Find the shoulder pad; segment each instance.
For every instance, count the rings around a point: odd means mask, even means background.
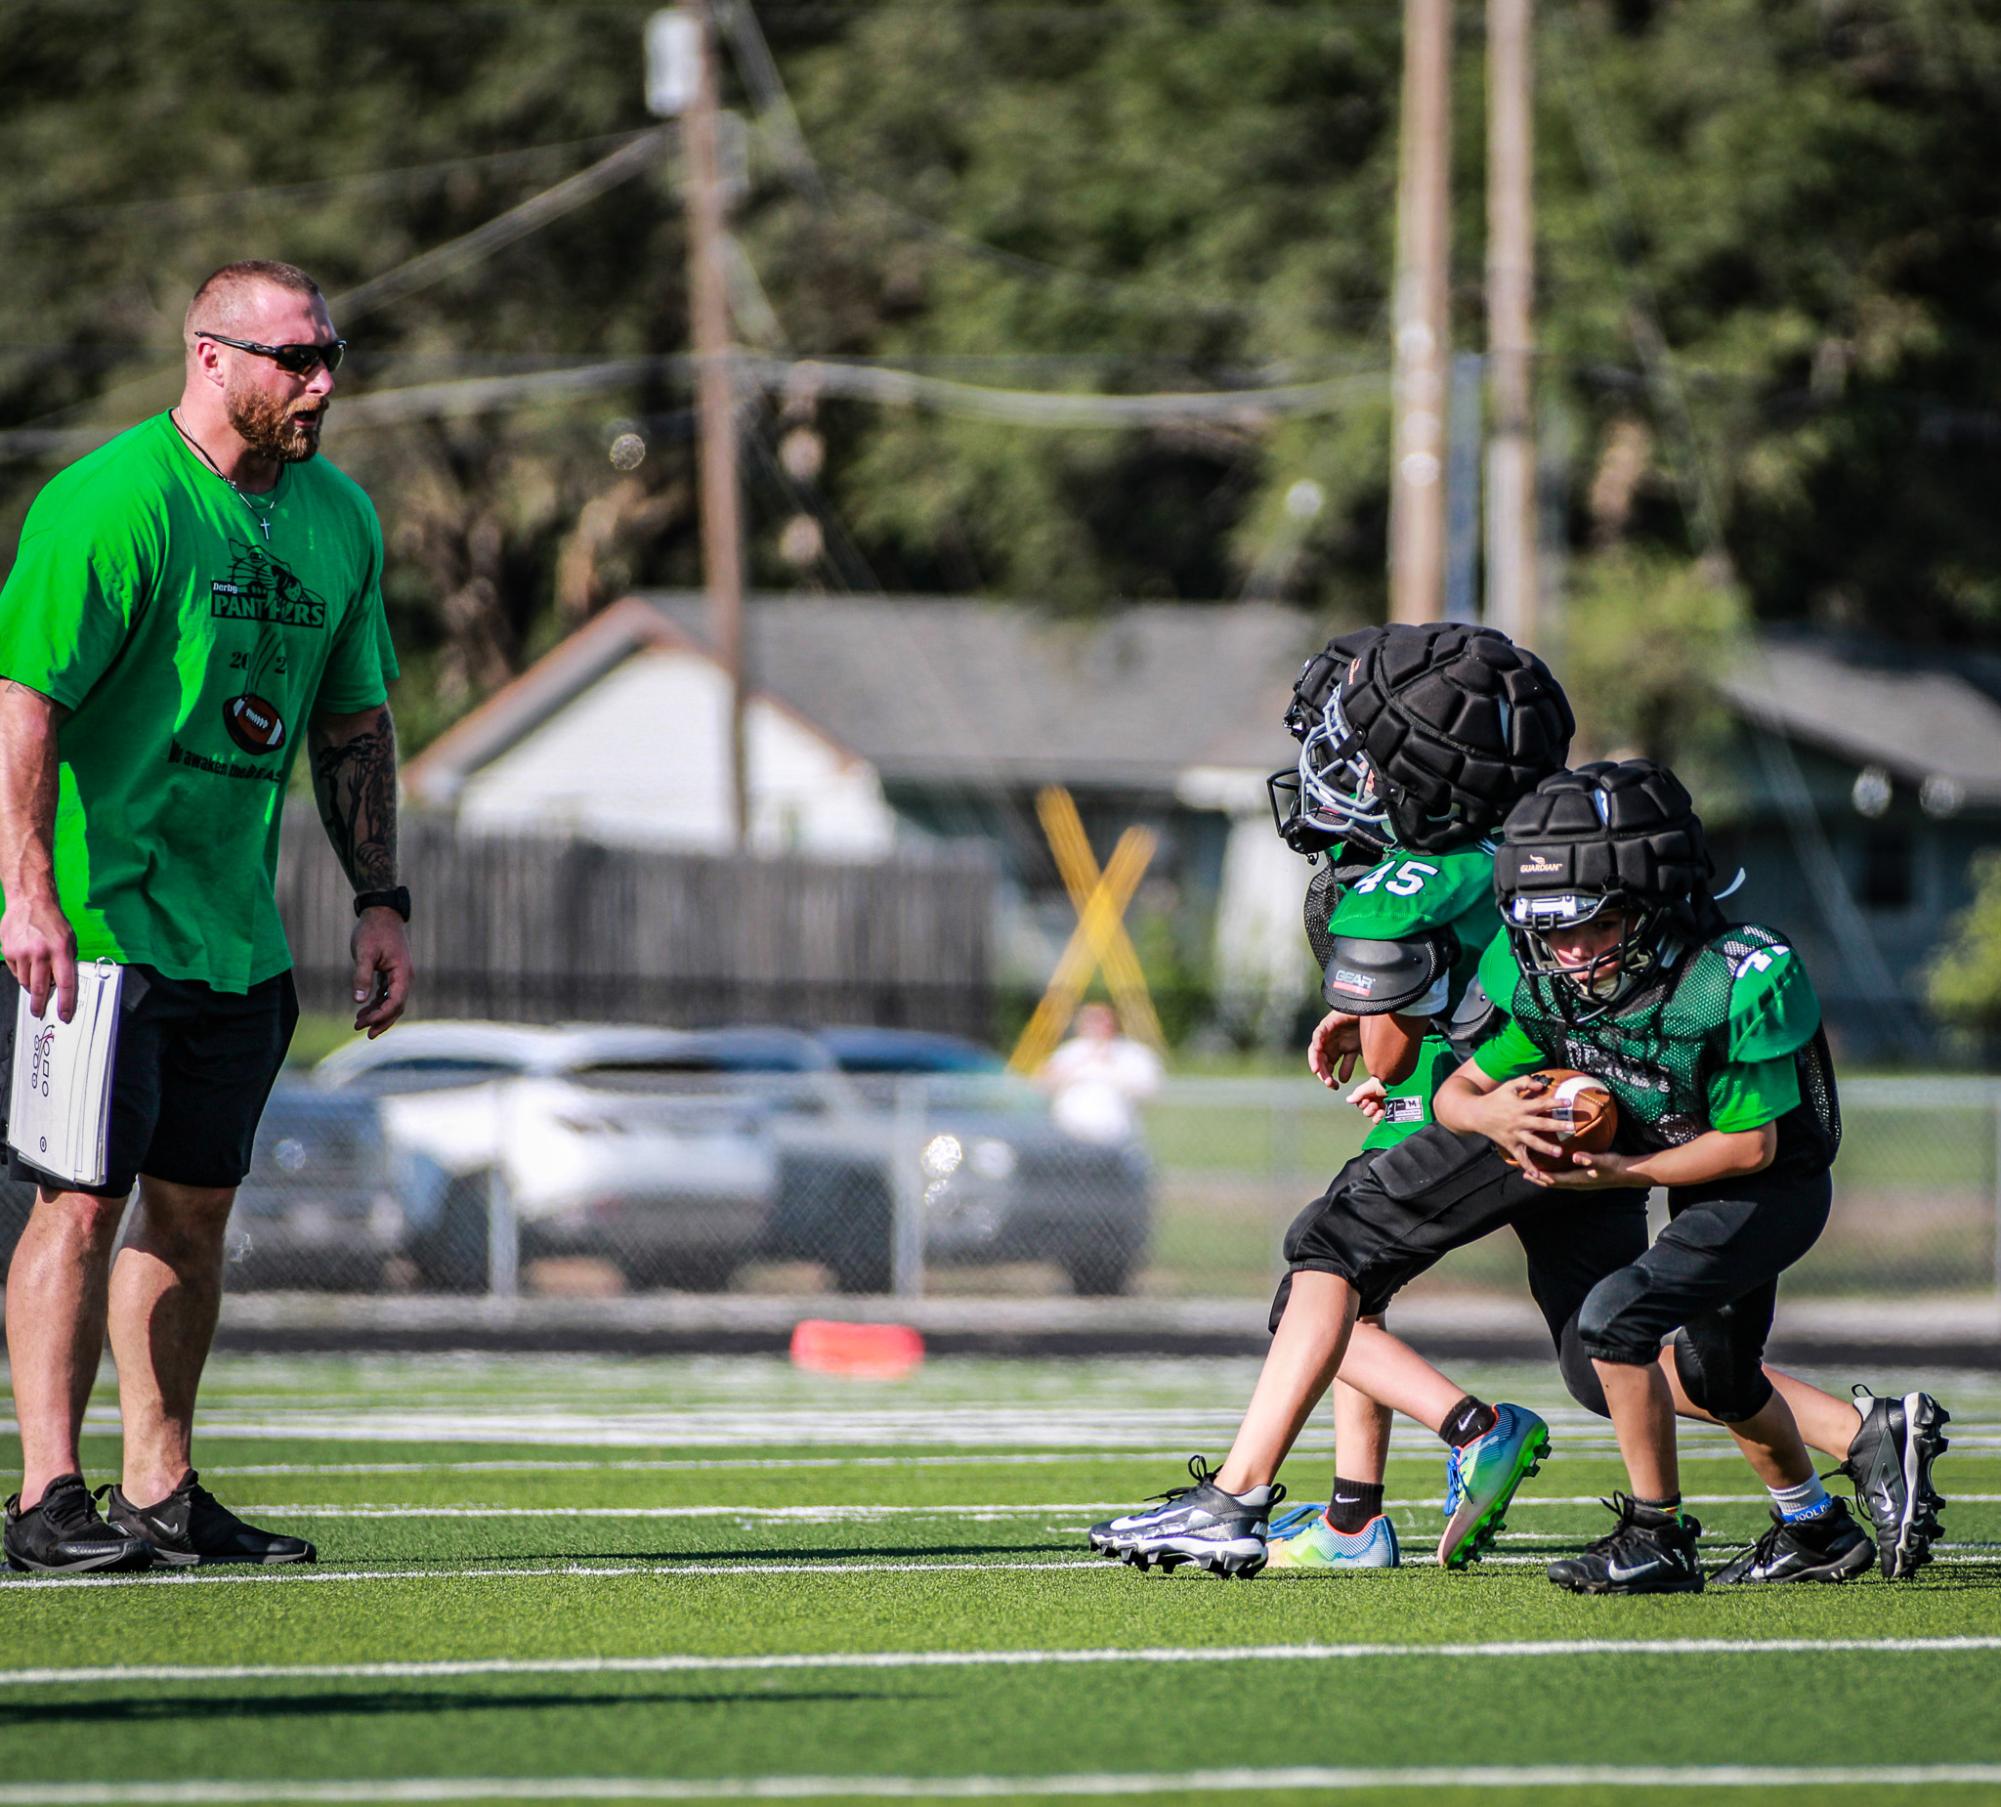
[[[1473,1049],[1499,1031],[1508,1019],[1497,1007],[1477,976],[1466,987],[1458,1003],[1443,1026],[1443,1031],[1455,1054],[1463,1060]]]
[[[1481,954],[1477,971],[1477,982],[1492,1004],[1501,1011],[1510,1014],[1521,978],[1521,970],[1506,930],[1496,932]]]
[[[1732,1061],[1751,1062],[1771,1059],[1795,1052],[1812,1038],[1822,1019],[1817,995],[1799,957],[1789,944],[1766,931],[1730,930],[1710,944],[1710,951],[1728,961],[1731,981],[1727,1030],[1728,1056]]]
[[[1335,936],[1326,966],[1322,997],[1333,1007],[1357,1016],[1402,1011],[1425,1015],[1444,1007],[1443,986],[1457,951],[1454,939],[1446,932],[1390,941]]]

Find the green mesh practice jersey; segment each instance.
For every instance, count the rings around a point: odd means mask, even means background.
[[[1440,933],[1449,935],[1457,950],[1435,1000],[1427,999],[1423,1013],[1442,1021],[1451,1014],[1479,969],[1480,954],[1500,926],[1493,895],[1493,845],[1483,841],[1446,851],[1413,854],[1392,848],[1376,864],[1347,877],[1327,925],[1330,936],[1391,942]],[[1365,1137],[1364,1150],[1391,1146],[1430,1123],[1432,1094],[1459,1062],[1443,1034],[1433,1033],[1422,1042],[1416,1067],[1405,1080],[1387,1090],[1385,1118]]]
[[[1483,987],[1510,1020],[1475,1056],[1488,1076],[1503,1079],[1545,1064],[1571,1067],[1602,1079],[1620,1107],[1620,1147],[1640,1152],[1683,1143],[1711,1129],[1740,1130],[1777,1122],[1780,1142],[1774,1165],[1794,1174],[1821,1170],[1831,1163],[1840,1135],[1838,1104],[1816,995],[1796,952],[1772,929],[1737,923],[1684,954],[1665,973],[1607,1014],[1581,1025],[1567,1020],[1559,1007],[1568,979],[1524,971],[1504,933],[1488,946],[1479,966]]]

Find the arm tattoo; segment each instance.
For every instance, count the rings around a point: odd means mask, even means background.
[[[390,712],[385,708],[358,723],[344,738],[336,739],[316,730],[312,750],[313,781],[319,812],[334,850],[356,893],[393,887],[397,882],[397,811],[395,734]]]

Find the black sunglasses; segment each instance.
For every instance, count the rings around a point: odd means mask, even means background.
[[[343,360],[348,341],[338,338],[325,342],[309,342],[271,345],[245,341],[210,332],[198,332],[196,336],[272,359],[283,370],[292,375],[308,375],[323,362],[330,373],[337,371]]]

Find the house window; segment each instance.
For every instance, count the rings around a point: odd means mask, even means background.
[[[1899,828],[1873,825],[1863,834],[1860,900],[1863,908],[1880,911],[1901,911],[1910,909],[1914,901],[1914,849],[1910,834]]]

